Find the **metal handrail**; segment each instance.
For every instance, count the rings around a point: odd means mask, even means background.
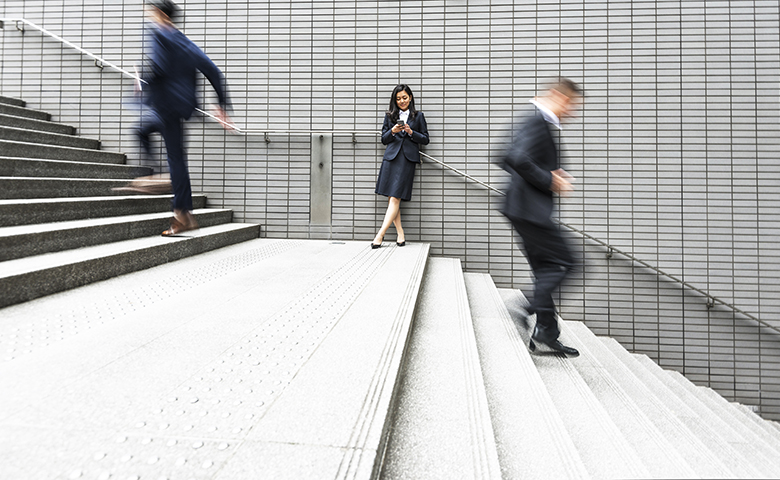
[[[683,286],[704,296],[708,299],[707,307],[712,308],[717,304],[724,306],[757,322],[776,331],[780,332],[780,328],[774,326],[743,310],[736,306],[716,297],[697,287],[687,282],[652,265],[630,253],[625,252],[579,229],[559,220],[554,220],[561,226],[604,247],[608,250],[607,257],[612,258],[615,253],[619,254],[630,260],[639,264],[655,272],[659,275],[667,278]],[[476,178],[422,152],[422,156],[459,175],[495,193],[505,196],[504,192]]]
[[[559,220],[555,220],[558,224],[567,229],[602,246],[608,250],[607,257],[611,258],[616,253],[681,285],[700,294],[708,299],[707,307],[712,308],[717,304],[730,309],[775,331],[780,332],[780,327],[772,325],[730,303],[720,299],[695,286],[644,261],[632,254],[623,251],[585,232]],[[200,109],[195,109],[199,112],[224,125],[231,127],[236,133],[249,136],[254,135],[265,135],[265,142],[270,142],[268,134],[299,135],[351,135],[355,143],[355,136],[377,136],[382,133],[378,131],[315,130],[269,130],[241,128],[233,124],[228,124],[217,117]],[[20,23],[27,25],[53,38],[95,60],[95,65],[102,69],[107,66],[135,80],[145,82],[140,77],[122,68],[95,55],[49,31],[23,18],[0,18],[0,29],[4,22],[14,22],[18,30],[24,33],[24,27],[20,27]],[[421,151],[421,156],[495,193],[505,196],[504,192]]]

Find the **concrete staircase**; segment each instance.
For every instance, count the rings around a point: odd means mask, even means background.
[[[592,478],[780,478],[780,439],[774,422],[763,420],[744,406],[729,403],[710,388],[696,387],[678,373],[663,370],[644,355],[632,355],[611,338],[598,338],[581,322],[564,321],[562,338],[582,353],[577,359],[567,359],[554,355],[528,354],[528,329],[522,321],[526,300],[520,291],[497,289],[488,275],[461,272],[455,260],[431,259],[423,286],[408,355],[402,375],[393,424],[380,477],[385,479]]]
[[[122,196],[111,190],[126,184],[129,179],[153,173],[148,168],[125,165],[125,154],[100,150],[100,141],[77,137],[73,127],[52,122],[48,113],[27,108],[23,101],[0,96],[0,307],[6,306],[179,259],[184,257],[258,237],[259,225],[231,224],[232,210],[206,209],[206,198],[201,195],[194,197],[195,214],[202,229],[183,237],[163,238],[158,235],[167,227],[170,217],[170,196]]]
[[[458,259],[430,258],[428,245],[412,243],[372,250],[368,242],[255,239],[177,261],[177,269],[162,265],[0,309],[0,479],[202,478],[219,480],[264,479],[425,479],[780,478],[780,433],[777,424],[655,365],[648,357],[629,353],[612,339],[595,337],[581,322],[563,321],[563,339],[582,352],[575,360],[527,352],[527,330],[520,312],[526,300],[518,290],[497,289],[489,275],[463,272]]]

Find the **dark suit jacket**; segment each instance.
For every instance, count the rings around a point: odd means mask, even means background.
[[[550,189],[553,171],[559,168],[558,150],[551,132],[551,127],[536,108],[534,113],[526,118],[514,128],[514,138],[504,158],[504,167],[511,175],[511,181],[506,194],[506,199],[502,213],[514,222],[522,221],[540,224],[549,224],[554,205],[553,194]]]
[[[225,108],[228,101],[221,72],[205,53],[181,32],[173,28],[160,27],[155,29],[151,43],[150,64],[144,69],[143,78],[149,84],[146,103],[153,107],[160,115],[167,117],[176,117],[188,119],[197,106],[196,89],[196,71],[201,71],[210,82],[216,91],[221,106]]]
[[[408,160],[415,163],[420,163],[419,146],[429,144],[429,136],[426,122],[422,112],[418,111],[413,119],[410,119],[408,123],[413,132],[411,136],[404,131],[394,135],[391,130],[395,124],[392,120],[389,114],[385,115],[382,131],[382,143],[387,146],[382,159],[391,161],[395,159],[399,152],[403,149],[404,156]]]

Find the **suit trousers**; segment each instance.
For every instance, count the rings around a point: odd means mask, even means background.
[[[527,310],[529,314],[537,314],[537,338],[542,341],[550,342],[556,340],[561,333],[558,325],[556,308],[553,299],[553,294],[563,281],[567,274],[574,269],[575,262],[569,247],[556,225],[551,222],[542,224],[520,221],[513,221],[513,226],[522,239],[524,252],[535,278],[534,295]]]
[[[167,159],[174,198],[172,202],[173,209],[191,211],[193,207],[191,185],[183,142],[183,120],[177,116],[164,117],[151,110],[147,110],[143,115],[140,123],[136,129],[136,133],[147,155],[151,155],[149,136],[156,131],[162,135],[166,147]]]

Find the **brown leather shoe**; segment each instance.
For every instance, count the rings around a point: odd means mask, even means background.
[[[169,229],[162,232],[162,236],[174,236],[184,232],[195,230],[199,228],[197,221],[191,212],[185,212],[180,215],[178,219],[176,214],[171,220],[171,225]]]

